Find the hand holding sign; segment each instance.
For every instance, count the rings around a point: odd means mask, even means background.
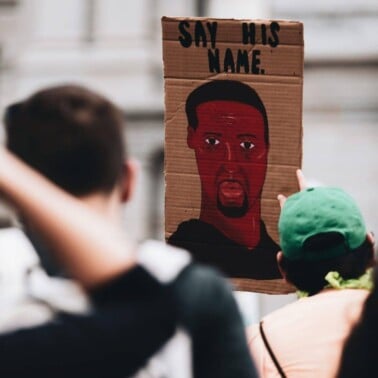
[[[303,170],[298,169],[296,172],[296,174],[298,182],[299,191],[305,190],[307,187],[307,183],[304,175],[302,171]],[[280,206],[281,210],[282,209],[287,198],[287,197],[282,194],[278,194],[277,198],[279,202]]]

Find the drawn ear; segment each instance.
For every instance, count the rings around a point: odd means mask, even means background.
[[[193,127],[188,126],[187,129],[187,144],[189,148],[193,149],[195,144],[194,142],[195,134],[195,129],[191,128]]]

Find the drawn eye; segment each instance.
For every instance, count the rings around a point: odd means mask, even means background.
[[[243,149],[248,150],[250,150],[256,146],[251,142],[249,141],[244,141],[240,143],[240,145]]]
[[[213,137],[209,137],[205,139],[205,142],[211,146],[214,146],[220,143],[220,142],[217,138]]]

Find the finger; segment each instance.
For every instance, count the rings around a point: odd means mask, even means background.
[[[279,202],[281,210],[282,209],[287,198],[287,197],[281,194],[280,193],[277,197],[277,198]]]
[[[301,191],[307,188],[307,183],[305,177],[303,173],[299,168],[296,172],[297,176],[298,183],[300,191]]]

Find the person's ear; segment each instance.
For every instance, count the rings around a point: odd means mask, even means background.
[[[282,265],[283,256],[283,252],[279,250],[276,256],[278,268],[283,278],[287,283],[291,284],[291,282],[287,279],[287,275],[285,270]]]
[[[195,135],[195,129],[190,126],[188,126],[187,129],[187,144],[189,148],[194,149],[194,145],[195,145],[194,141]]]
[[[369,267],[372,267],[376,265],[376,261],[375,257],[374,248],[375,240],[374,235],[372,232],[368,232],[366,237],[371,246],[371,255],[370,260]]]
[[[123,170],[122,174],[121,187],[121,201],[126,202],[131,199],[134,192],[135,187],[138,168],[138,163],[134,160],[128,160],[123,163]]]
[[[367,237],[368,240],[371,245],[374,246],[375,242],[374,234],[372,232],[368,232],[366,237]]]

